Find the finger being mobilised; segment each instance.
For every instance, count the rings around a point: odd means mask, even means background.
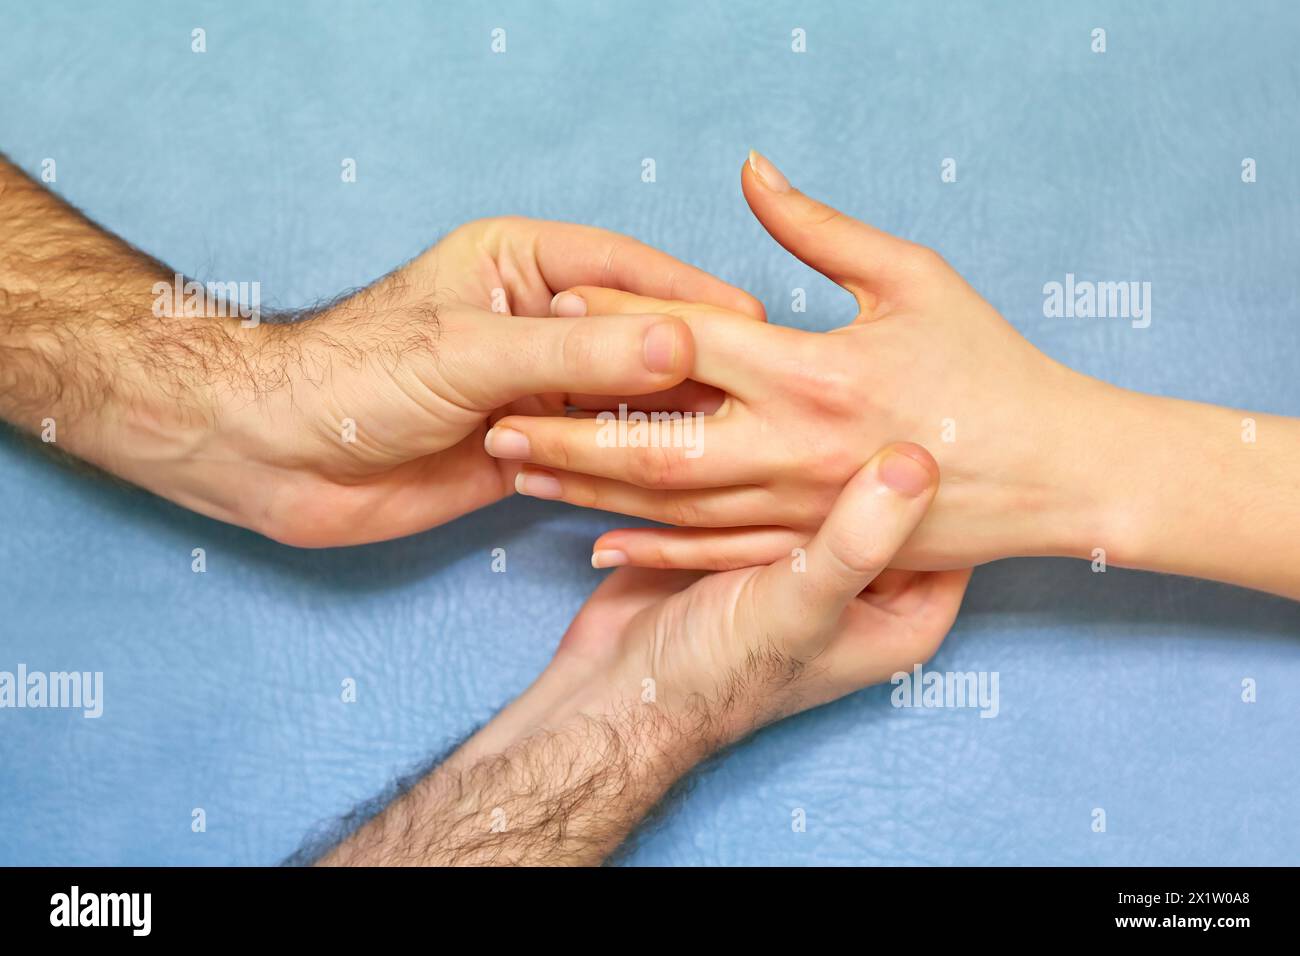
[[[592,417],[510,415],[497,421],[484,438],[484,447],[490,456],[621,481],[649,489],[673,490],[768,482],[782,466],[775,448],[753,441],[751,423],[742,417],[712,416],[691,412],[636,412],[620,408],[619,412],[601,412]]]
[[[573,505],[682,526],[727,527],[743,524],[752,513],[771,506],[771,493],[755,486],[734,486],[669,492],[650,489],[611,479],[526,465],[517,472],[515,485],[516,493],[548,500],[559,500]]]
[[[751,316],[700,303],[654,299],[605,288],[579,287],[558,294],[552,302],[552,311],[559,317],[575,317],[590,313],[603,315],[660,313],[679,317],[689,323],[696,343],[695,361],[689,377],[744,400],[762,394],[765,383],[769,381],[773,365],[789,352],[793,339],[809,334],[756,320]]]
[[[543,279],[552,290],[585,284],[609,286],[651,296],[680,297],[711,304],[761,318],[763,314],[763,305],[747,293],[702,270],[628,236],[586,225],[545,221],[525,221],[532,231],[531,240]]]

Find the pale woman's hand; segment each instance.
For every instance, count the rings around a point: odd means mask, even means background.
[[[897,557],[901,566],[922,569],[964,567],[1010,553],[1057,553],[1091,519],[1070,496],[1071,401],[1085,381],[1034,348],[935,253],[843,215],[789,188],[767,162],[757,157],[743,172],[743,189],[756,215],[778,241],[854,294],[860,311],[853,323],[824,335],[765,324],[714,306],[661,300],[593,287],[576,287],[557,298],[567,314],[591,314],[656,312],[682,318],[690,324],[698,348],[691,376],[725,393],[725,400],[703,424],[703,453],[680,447],[609,448],[596,441],[601,422],[510,416],[496,423],[488,450],[528,462],[519,491],[687,527],[691,530],[639,529],[608,533],[597,544],[597,563],[718,569],[769,561],[808,539],[864,456],[892,440],[917,441],[932,449],[945,475],[944,487],[925,522]],[[1047,405],[1059,413],[1050,418],[1037,414]],[[654,395],[638,404],[663,407]]]
[[[1074,372],[1037,350],[934,251],[881,232],[794,190],[769,162],[755,154],[742,172],[743,191],[754,213],[778,243],[853,294],[859,311],[853,323],[828,333],[812,333],[759,323],[715,306],[662,301],[591,287],[574,288],[556,299],[566,315],[658,312],[687,320],[697,345],[691,377],[719,392],[703,425],[703,447],[607,447],[599,421],[509,416],[494,427],[488,449],[529,463],[517,485],[525,493],[662,521],[679,529],[618,529],[595,544],[594,564],[723,569],[770,561],[808,539],[863,456],[888,441],[914,441],[931,448],[943,471],[945,484],[927,518],[895,558],[897,566],[918,569],[957,568],[1010,556],[1056,555],[1215,579],[1300,598],[1300,420],[1143,395]],[[649,395],[632,403],[646,409],[678,407]],[[591,411],[614,407],[586,400]]]

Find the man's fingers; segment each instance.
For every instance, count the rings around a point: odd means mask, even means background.
[[[776,527],[717,528],[627,528],[604,533],[593,544],[593,567],[629,566],[666,569],[684,568],[712,571],[723,571],[768,564],[793,557],[794,549],[806,545],[807,536],[787,528]]]
[[[453,343],[451,336],[444,337],[444,347],[436,356],[439,373],[468,404],[481,409],[495,408],[521,397],[546,392],[580,392],[619,395],[646,393],[671,388],[686,379],[694,360],[694,345],[688,326],[680,319],[664,315],[596,316],[578,319],[534,318],[501,315],[476,323]]]
[[[742,171],[742,189],[752,211],[773,238],[792,254],[854,294],[864,308],[869,308],[877,294],[890,292],[902,280],[913,274],[926,249],[880,230],[838,211],[794,189],[774,165],[760,154],[752,151]]]
[[[554,291],[582,285],[605,286],[652,297],[700,302],[761,319],[765,314],[762,304],[752,296],[701,270],[627,236],[593,227],[562,222],[530,221],[536,230],[533,234],[537,264],[547,285]]]
[[[899,443],[882,449],[848,481],[826,519],[801,556],[778,560],[763,569],[753,585],[760,616],[781,623],[781,633],[805,635],[814,645],[831,637],[844,609],[888,564],[922,519],[935,494],[938,483],[938,466],[926,450],[912,443]]]

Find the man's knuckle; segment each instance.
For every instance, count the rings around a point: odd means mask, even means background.
[[[833,544],[832,550],[847,572],[856,576],[875,574],[886,566],[892,557],[892,550],[884,540],[861,533],[841,533]]]

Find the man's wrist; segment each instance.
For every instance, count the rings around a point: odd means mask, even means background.
[[[131,362],[124,370],[124,383],[105,410],[104,442],[91,458],[117,474],[183,506],[213,518],[261,531],[262,502],[271,484],[263,467],[274,461],[275,438],[266,434],[269,420],[260,383],[267,337],[262,327],[241,328],[237,322],[224,319],[177,320],[151,319],[168,325],[155,331],[167,339],[167,349],[186,350],[191,364],[179,374],[173,361],[171,374],[150,363]],[[141,328],[131,334],[149,336],[149,330]]]
[[[683,702],[661,698],[652,678],[635,674],[621,664],[599,665],[575,658],[562,650],[535,683],[505,708],[463,747],[463,755],[472,759],[507,750],[540,733],[552,733],[598,721],[628,736],[627,745],[658,767],[675,770],[678,776],[720,748],[734,741],[732,735],[721,728],[714,707],[698,697]]]
[[[260,328],[244,328],[226,319],[160,316],[151,314],[149,294],[133,295],[136,286],[148,294],[147,276],[125,277],[114,298],[113,315],[73,314],[54,322],[11,321],[0,333],[0,351],[7,357],[2,417],[53,446],[193,510],[224,520],[255,528],[256,505],[250,506],[247,480],[235,480],[240,464],[250,457],[257,427],[256,383],[249,380],[265,341]]]
[[[147,479],[138,482],[194,511],[280,539],[296,519],[292,502],[302,499],[303,489],[319,478],[331,444],[345,441],[341,426],[331,429],[318,413],[332,355],[323,357],[316,320],[244,326],[235,321],[208,319],[202,328],[182,330],[180,334],[201,332],[215,363],[187,389],[191,399],[178,414],[163,413],[181,443],[192,450],[176,458],[156,487]],[[129,418],[141,450],[147,450],[151,423],[138,412]],[[146,463],[145,472],[158,471]]]

